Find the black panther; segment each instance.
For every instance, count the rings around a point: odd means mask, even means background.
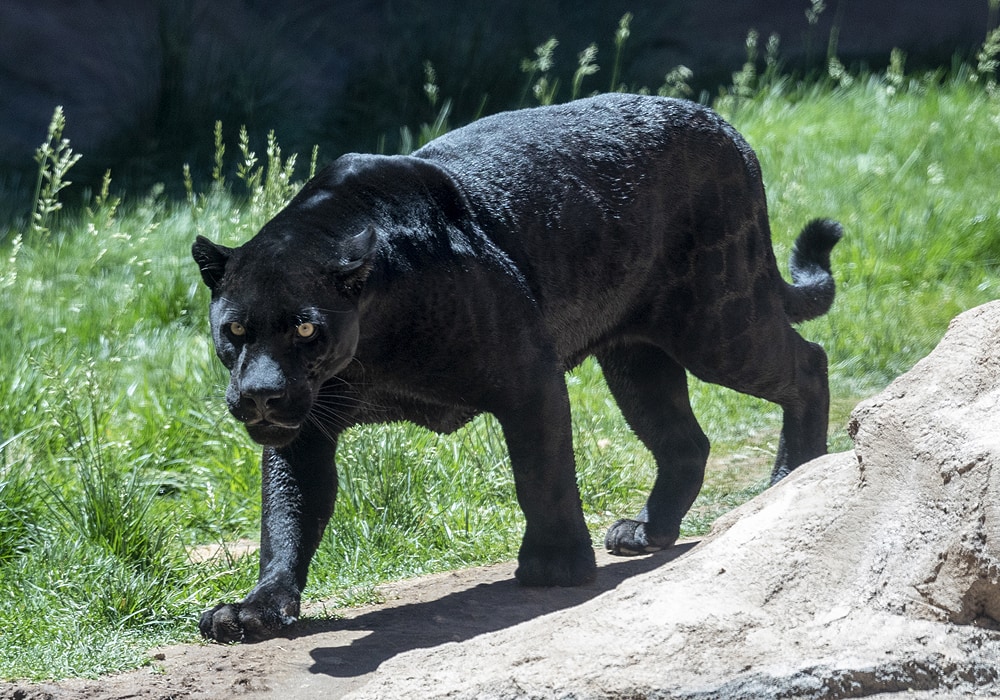
[[[339,436],[352,425],[407,420],[436,431],[452,432],[483,411],[494,415],[502,427],[526,524],[515,577],[526,586],[572,586],[593,580],[596,563],[577,488],[565,372],[594,355],[628,424],[654,456],[659,473],[639,516],[612,525],[604,545],[615,554],[634,554],[670,547],[701,486],[710,446],[689,405],[686,374],[774,402],[783,408],[783,426],[772,481],[825,452],[829,402],[826,353],[797,334],[790,324],[823,315],[835,297],[829,254],[841,235],[840,225],[821,218],[806,224],[791,253],[791,285],[783,280],[775,262],[759,162],[746,141],[712,110],[688,101],[611,93],[566,104],[497,114],[446,134],[409,156],[344,155],[309,181],[288,205],[244,245],[229,249],[198,236],[192,253],[211,292],[210,320],[217,355],[232,374],[226,397],[229,409],[263,448],[262,522],[259,582],[242,602],[221,604],[201,616],[201,633],[218,641],[271,638],[296,619],[309,564],[334,508],[338,482],[335,455]]]

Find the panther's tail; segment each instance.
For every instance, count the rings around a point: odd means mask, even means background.
[[[835,284],[830,265],[830,252],[844,233],[839,223],[828,219],[816,219],[807,224],[798,237],[791,253],[789,266],[793,284],[784,286],[783,297],[785,310],[790,322],[795,323],[815,318],[824,314],[830,309],[835,295]]]

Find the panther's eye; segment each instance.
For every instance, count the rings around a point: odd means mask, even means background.
[[[315,335],[317,330],[315,324],[308,322],[302,322],[296,328],[296,332],[297,336],[303,339],[307,339],[311,338]]]
[[[237,322],[231,322],[229,325],[229,331],[233,336],[240,337],[244,336],[246,333],[246,328],[241,324]]]

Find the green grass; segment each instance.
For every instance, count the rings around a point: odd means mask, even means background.
[[[105,193],[88,212],[70,216],[51,208],[7,236],[0,252],[0,521],[0,679],[88,676],[142,664],[151,645],[194,638],[196,615],[218,600],[243,595],[255,580],[256,556],[196,561],[189,548],[256,537],[259,517],[259,452],[223,407],[224,372],[214,357],[207,328],[207,296],[188,251],[195,233],[233,244],[245,240],[294,189],[292,163],[272,146],[266,168],[242,151],[244,190],[221,182],[184,202],[168,201],[155,192],[119,203]],[[995,194],[1000,175],[1000,100],[966,72],[946,80],[864,75],[845,88],[822,82],[804,86],[774,75],[749,93],[727,94],[717,104],[757,149],[764,169],[778,259],[785,260],[798,229],[812,216],[829,216],[843,221],[847,236],[833,254],[839,296],[830,315],[803,325],[800,332],[825,346],[831,359],[831,449],[849,449],[844,426],[855,401],[876,392],[932,349],[956,313],[1000,296],[1000,211]],[[314,562],[307,598],[333,597],[335,605],[367,600],[378,581],[514,558],[522,527],[501,432],[489,416],[446,438],[403,424],[350,431],[339,451],[342,488],[333,522]],[[595,541],[613,519],[638,510],[651,484],[654,467],[617,412],[593,361],[569,375],[581,493]],[[714,446],[706,486],[683,526],[687,536],[703,535],[717,516],[762,490],[775,452],[781,413],[770,404],[692,380],[692,403]]]

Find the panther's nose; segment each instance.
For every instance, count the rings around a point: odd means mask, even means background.
[[[244,402],[252,402],[258,414],[265,416],[273,406],[283,395],[283,391],[275,388],[260,388],[248,392],[245,388],[242,394],[242,398]]]
[[[249,360],[243,367],[242,376],[231,384],[230,389],[233,391],[238,417],[245,422],[253,422],[267,418],[277,407],[286,392],[286,380],[277,363],[270,357],[263,354]]]
[[[270,415],[277,409],[284,392],[274,387],[257,387],[251,388],[241,387],[235,402],[230,403],[232,413],[241,421],[247,423],[256,423],[264,420],[268,420]]]

